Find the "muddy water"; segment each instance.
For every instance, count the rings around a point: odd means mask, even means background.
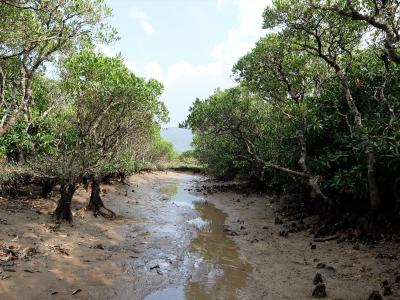
[[[197,212],[198,217],[193,219],[188,222],[197,228],[197,235],[191,240],[187,250],[186,259],[184,263],[191,272],[190,276],[182,285],[167,288],[148,295],[144,300],[185,299],[190,300],[194,299],[198,300],[213,299],[237,299],[238,292],[246,286],[248,277],[252,269],[250,264],[246,263],[240,258],[237,245],[228,236],[227,232],[224,231],[224,225],[227,215],[210,203],[204,201],[200,195],[189,192],[188,189],[192,183],[181,180],[174,180],[166,184],[161,188],[160,192],[167,195],[166,200],[177,206],[188,206]]]

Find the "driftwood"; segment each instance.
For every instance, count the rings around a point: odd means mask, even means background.
[[[339,235],[335,234],[337,235],[333,235],[319,238],[314,238],[314,242],[322,242],[338,239],[339,237]]]

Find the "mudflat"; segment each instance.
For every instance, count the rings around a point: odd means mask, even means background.
[[[53,222],[50,214],[56,206],[57,196],[50,199],[0,199],[0,299],[210,299],[312,299],[313,280],[317,272],[321,274],[326,285],[327,299],[367,299],[374,289],[383,293],[383,285],[390,286],[391,294],[384,299],[400,299],[400,287],[396,280],[400,274],[400,246],[393,242],[371,245],[340,243],[335,240],[315,243],[308,229],[281,234],[287,224],[275,224],[276,212],[280,202],[272,196],[256,194],[241,193],[234,190],[214,188],[225,184],[197,175],[169,171],[138,174],[130,177],[126,184],[101,185],[104,204],[119,216],[111,221],[100,217],[96,218],[84,209],[90,195],[82,188],[78,190],[73,202],[74,222],[72,226],[66,223],[60,225]]]

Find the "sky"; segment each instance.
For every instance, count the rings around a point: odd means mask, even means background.
[[[251,50],[255,43],[265,32],[262,28],[262,12],[271,0],[106,0],[107,4],[113,9],[113,17],[109,19],[109,23],[117,30],[120,40],[109,45],[99,45],[99,49],[103,54],[110,55],[121,54],[128,68],[137,75],[147,78],[154,78],[162,82],[164,86],[164,91],[161,97],[169,111],[170,123],[165,126],[176,126],[186,118],[190,105],[197,97],[204,99],[211,95],[216,88],[228,88],[234,86],[235,82],[231,75],[232,66],[239,58]]]

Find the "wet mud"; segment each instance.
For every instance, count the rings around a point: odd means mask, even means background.
[[[192,182],[177,180],[169,183],[161,187],[160,191],[168,195],[170,203],[180,206],[187,206],[193,209],[199,217],[189,220],[188,223],[195,226],[197,230],[194,236],[190,241],[187,251],[185,265],[193,266],[189,278],[182,285],[175,287],[169,287],[146,296],[145,300],[188,299],[237,299],[237,291],[245,287],[247,283],[248,277],[252,269],[251,265],[245,261],[240,257],[238,247],[234,241],[228,237],[228,232],[224,226],[228,214],[223,212],[205,199],[203,195],[198,193],[196,194],[189,192]]]
[[[274,224],[278,202],[267,195],[244,194],[237,190],[222,189],[218,192],[212,192],[208,189],[200,190],[198,186],[213,185],[217,183],[197,175],[175,172],[157,172],[131,176],[127,185],[117,183],[102,186],[102,197],[105,205],[117,213],[118,218],[113,221],[95,217],[83,209],[90,195],[83,189],[79,189],[73,203],[74,223],[72,227],[67,224],[58,225],[52,222],[49,214],[56,206],[57,196],[50,199],[0,199],[0,299],[144,299],[149,300],[178,299],[312,299],[315,274],[320,273],[326,285],[327,299],[367,299],[373,290],[383,293],[386,280],[392,292],[383,299],[400,299],[399,283],[395,283],[400,269],[398,244],[389,242],[373,245],[354,245],[332,241],[323,242],[311,247],[312,237],[306,230],[290,234],[286,237],[279,235],[284,225]],[[5,260],[5,249],[11,249],[15,256],[12,260]]]

